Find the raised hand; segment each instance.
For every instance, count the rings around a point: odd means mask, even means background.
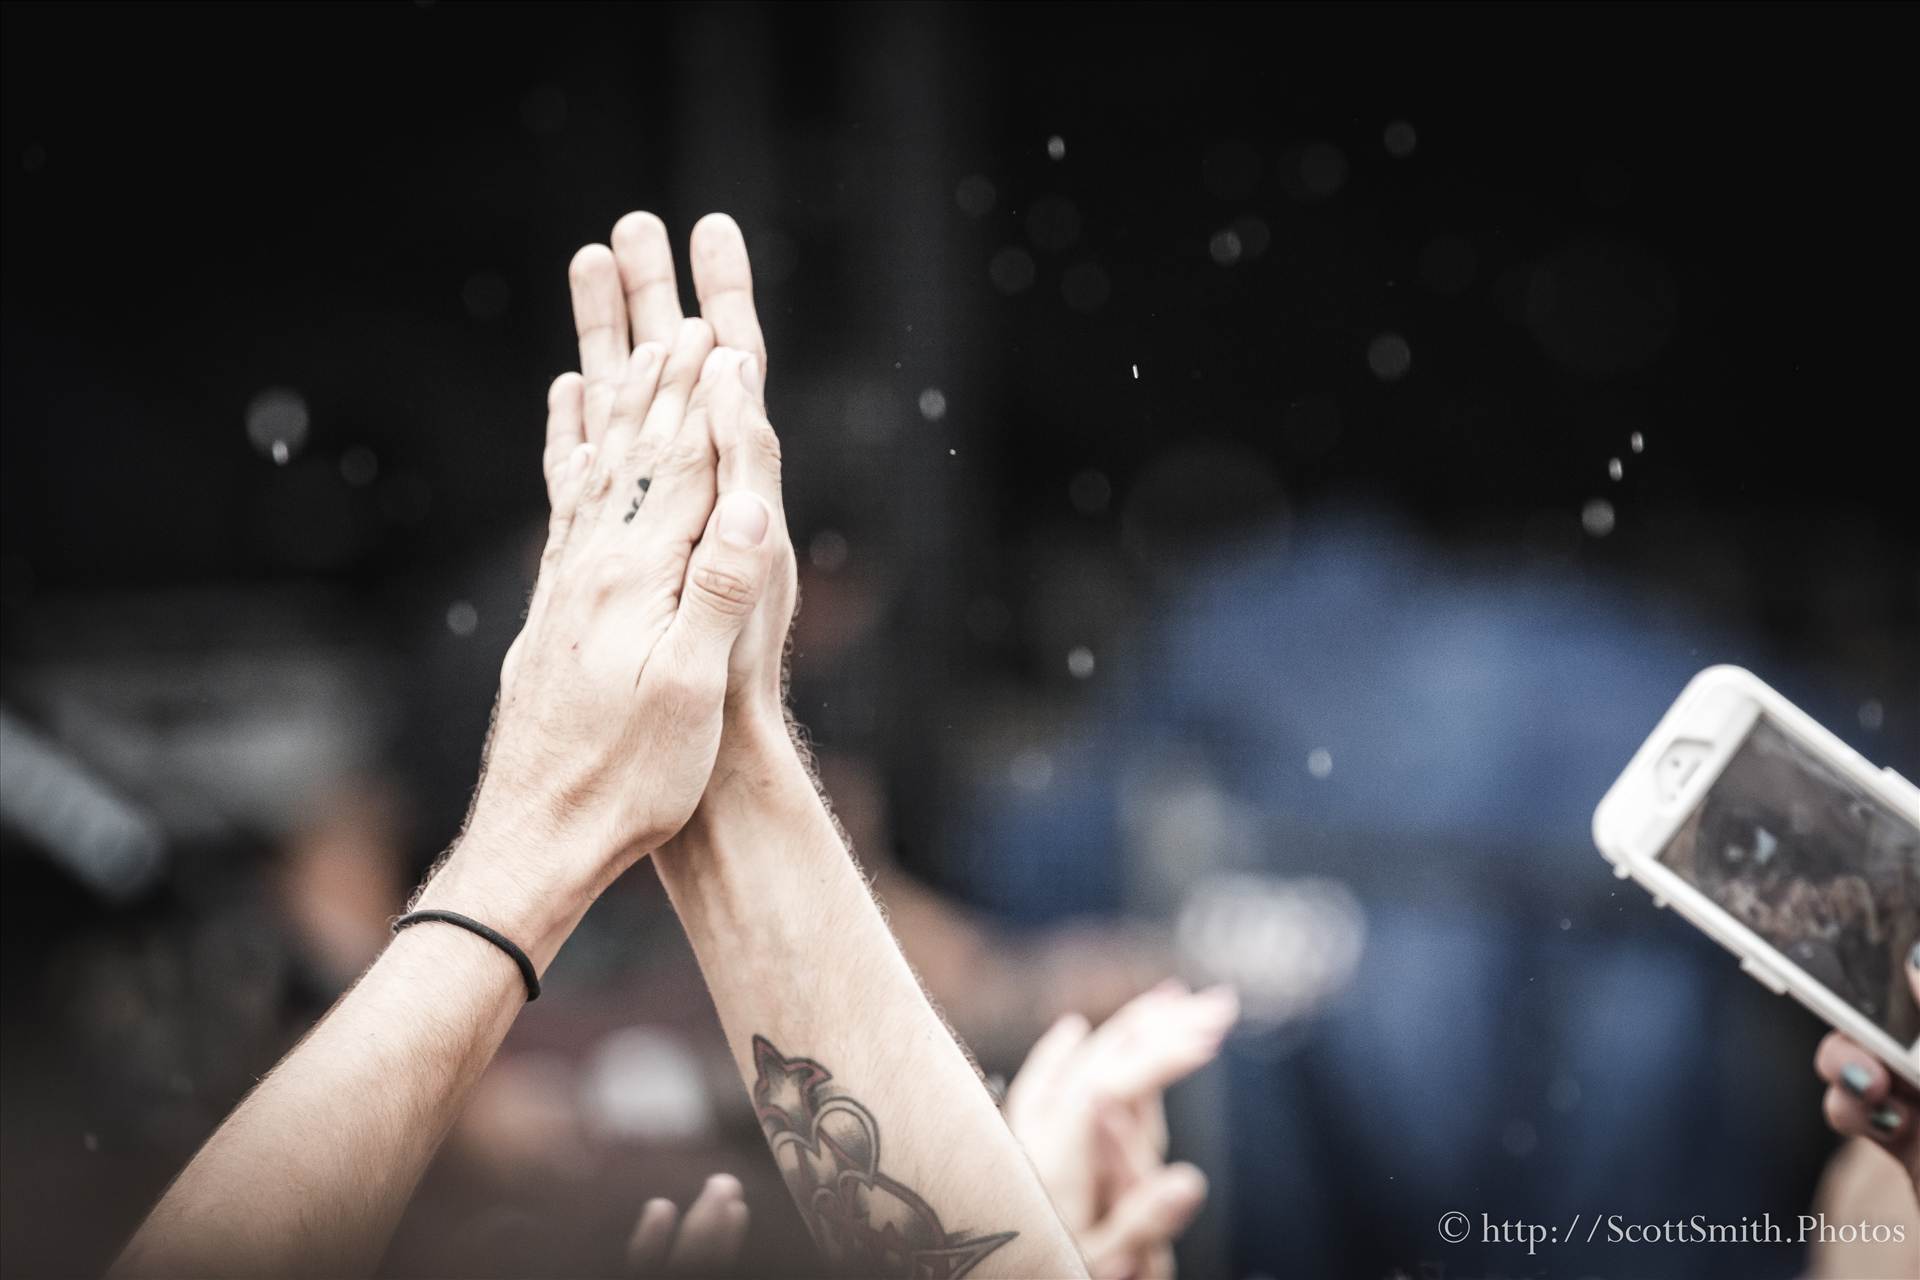
[[[768,581],[733,647],[720,771],[724,775],[750,766],[747,753],[758,745],[786,744],[783,667],[786,638],[797,598],[797,570],[781,501],[779,442],[767,417],[763,394],[768,355],[753,300],[751,268],[739,226],[725,214],[709,214],[694,226],[689,247],[694,290],[715,345],[743,353],[751,392],[742,416],[710,419],[720,484],[756,492],[772,511]],[[570,269],[570,285],[584,382],[582,415],[576,433],[557,440],[550,434],[546,457],[550,495],[555,465],[577,441],[596,442],[614,430],[616,401],[627,353],[649,343],[667,343],[690,322],[682,319],[671,243],[664,224],[651,213],[633,212],[615,224],[611,246],[587,246],[576,255]],[[660,437],[649,423],[634,444],[642,461],[658,450]]]
[[[1212,1060],[1239,1013],[1233,991],[1220,987],[1196,994],[1171,981],[1136,997],[1095,1031],[1077,1014],[1062,1018],[1037,1042],[1008,1090],[1004,1111],[1009,1125],[1025,1147],[1096,1280],[1164,1280],[1173,1274],[1172,1243],[1204,1204],[1207,1181],[1194,1165],[1165,1163],[1167,1137],[1163,1105],[1164,1089]]]
[[[716,482],[715,437],[739,438],[759,401],[739,352],[714,347],[707,323],[678,321],[669,341],[622,346],[616,371],[595,363],[596,379],[564,374],[550,389],[546,471],[553,504],[547,542],[525,626],[507,654],[487,764],[466,837],[424,891],[418,906],[450,908],[493,921],[516,906],[537,917],[540,902],[583,906],[630,863],[670,838],[688,818],[707,784],[719,742],[729,654],[773,575],[776,515],[756,489],[733,474]],[[508,915],[537,957],[558,921],[529,925]]]

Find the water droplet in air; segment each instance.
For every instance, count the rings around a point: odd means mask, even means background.
[[[467,600],[457,600],[449,606],[446,615],[446,624],[450,632],[456,636],[465,638],[472,635],[477,628],[478,618],[477,609]]]
[[[1057,134],[1048,138],[1046,145],[1047,154],[1053,161],[1059,161],[1063,159],[1066,152],[1066,145],[1063,138]]]
[[[1629,436],[1629,443],[1631,451],[1636,454],[1642,453],[1644,449],[1644,439],[1642,433],[1635,431]]]
[[[1330,776],[1334,764],[1330,753],[1326,748],[1315,748],[1307,756],[1307,769],[1311,776],[1317,779],[1324,779]]]
[[[309,433],[310,417],[307,404],[299,393],[285,388],[269,388],[256,395],[248,404],[245,415],[246,428],[249,439],[256,449],[282,465],[303,447]]]
[[[918,399],[919,410],[924,418],[932,423],[943,419],[947,410],[947,401],[943,392],[937,388],[928,388],[921,393]]]
[[[1608,460],[1607,469],[1609,477],[1616,482],[1622,479],[1624,470],[1622,461],[1617,456]]]
[[[1595,537],[1604,537],[1611,533],[1615,527],[1616,517],[1612,504],[1604,499],[1596,498],[1586,503],[1581,512],[1581,521],[1586,532]]]
[[[1070,651],[1067,657],[1067,667],[1071,675],[1078,679],[1088,679],[1093,673],[1096,665],[1095,658],[1090,649],[1080,646]]]

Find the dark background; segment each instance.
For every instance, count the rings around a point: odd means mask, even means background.
[[[454,831],[471,784],[492,676],[514,628],[543,499],[537,469],[545,385],[575,362],[564,275],[567,257],[633,207],[660,212],[678,238],[710,208],[735,214],[753,251],[807,601],[796,657],[797,713],[884,796],[891,855],[919,880],[1005,919],[1046,915],[997,898],[978,843],[1009,739],[1038,726],[1128,723],[1162,624],[1235,547],[1280,546],[1361,511],[1439,576],[1587,584],[1610,593],[1626,663],[1636,618],[1723,640],[1675,646],[1754,666],[1876,760],[1920,777],[1920,564],[1911,458],[1911,109],[1889,9],[940,6],[471,7],[441,4],[338,8],[6,7],[0,633],[6,707],[151,812],[168,832],[166,872],[123,904],[107,905],[8,836],[7,1043],[6,1152],[8,1267],[98,1266],[183,1155],[304,1014],[239,1047],[204,1029],[182,1054],[230,1072],[162,1071],[156,1089],[194,1101],[172,1126],[99,1120],[100,1058],[137,1051],[87,1013],[52,964],[188,936],[287,842],[294,796],[374,775],[393,789],[392,837],[411,876]],[[1774,1174],[1738,1212],[1803,1206],[1822,1156],[1808,1019],[1754,989],[1715,986],[1791,1050],[1750,1069],[1789,1103],[1682,1135],[1649,1120],[1639,1159],[1739,1130]],[[1279,1271],[1297,1254],[1221,1181],[1206,1268]],[[1420,1260],[1417,1230],[1363,1247],[1370,1206],[1352,1198],[1316,1211],[1337,1240],[1312,1257],[1347,1274]],[[249,404],[271,387],[297,394],[311,425],[280,462],[248,434]],[[1098,890],[1057,913],[1165,918],[1170,910],[1091,871]],[[1692,948],[1677,924],[1623,898],[1622,940]],[[1559,826],[1576,878],[1605,878],[1577,823]],[[258,766],[237,782],[220,753],[168,750],[186,736],[238,750]],[[1631,734],[1591,764],[1602,786],[1633,749]],[[1797,1252],[1712,1264],[1791,1272]],[[189,975],[164,1008],[204,1006]],[[150,754],[114,752],[135,725]]]

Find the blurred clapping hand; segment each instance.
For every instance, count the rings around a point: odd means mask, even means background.
[[[1133,999],[1096,1030],[1079,1014],[1063,1017],[1038,1041],[1009,1087],[1004,1110],[1009,1124],[1027,1151],[1096,1280],[1166,1280],[1175,1273],[1172,1243],[1205,1204],[1206,1177],[1190,1163],[1166,1164],[1167,1132],[1163,1100],[1166,1088],[1212,1061],[1238,1017],[1238,999],[1230,988],[1218,987],[1195,993],[1170,980]]]
[[[672,1201],[661,1197],[646,1201],[627,1247],[628,1274],[637,1277],[697,1277],[728,1274],[740,1253],[750,1217],[740,1182],[729,1174],[714,1174],[708,1180],[683,1216]]]

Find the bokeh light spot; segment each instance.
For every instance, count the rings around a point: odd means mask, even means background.
[[[299,393],[287,388],[269,388],[256,395],[247,406],[245,418],[249,440],[259,452],[282,464],[298,453],[309,437],[310,417],[307,403]]]
[[[983,175],[975,173],[962,178],[956,187],[955,198],[960,209],[970,217],[977,218],[983,217],[993,209],[997,198],[997,191],[993,183]]]
[[[996,253],[989,264],[989,277],[996,289],[1003,294],[1012,295],[1025,291],[1033,285],[1036,273],[1035,261],[1025,249],[1015,246],[1009,246]]]
[[[1581,523],[1587,533],[1595,537],[1605,537],[1615,529],[1616,515],[1613,505],[1604,498],[1596,498],[1587,502],[1581,510]]]
[[[1411,349],[1406,339],[1393,331],[1379,334],[1370,344],[1367,353],[1367,362],[1374,375],[1385,382],[1398,381],[1409,372],[1411,365]]]

